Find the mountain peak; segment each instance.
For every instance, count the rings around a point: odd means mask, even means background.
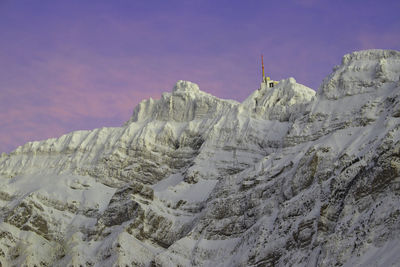
[[[183,91],[188,92],[198,92],[200,91],[199,86],[195,83],[189,81],[179,80],[175,85],[173,89],[173,92],[179,92]]]
[[[282,80],[272,88],[261,88],[257,90],[241,104],[251,111],[252,109],[255,116],[266,119],[284,121],[288,121],[292,115],[301,114],[304,107],[314,99],[315,91],[310,88],[296,82],[295,78],[291,77]]]
[[[135,108],[132,116],[128,123],[139,121],[143,121],[147,119],[166,121],[179,121],[177,122],[189,121],[201,118],[211,118],[222,112],[228,110],[232,107],[239,104],[236,101],[220,99],[212,95],[200,90],[198,85],[189,81],[178,80],[171,93],[163,93],[161,99],[155,100],[151,99],[142,101]]]
[[[353,61],[362,60],[378,60],[388,58],[395,58],[400,59],[400,52],[398,51],[393,50],[373,49],[367,49],[369,50],[365,50],[357,51],[344,55],[342,59],[342,64],[346,65]]]
[[[385,83],[395,83],[399,81],[400,77],[400,52],[392,50],[386,50],[375,49],[369,50],[357,51],[343,56],[341,65],[334,67],[333,72],[323,82],[318,92],[319,95],[328,99],[338,99],[347,96],[355,95],[374,91]]]

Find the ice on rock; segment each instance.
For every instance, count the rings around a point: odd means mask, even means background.
[[[179,80],[174,88],[157,99],[145,100],[135,107],[131,118],[124,126],[72,132],[57,138],[27,143],[9,154],[0,155],[0,266],[289,266],[360,266],[395,265],[399,262],[400,245],[400,52],[388,50],[367,50],[349,54],[320,87],[318,93],[290,78],[282,80],[272,88],[261,87],[241,103],[220,99],[200,90],[197,84]]]
[[[142,101],[135,109],[131,118],[128,123],[133,122],[144,121],[148,119],[166,121],[171,121],[184,122],[196,119],[209,118],[215,117],[220,115],[225,111],[239,104],[235,101],[231,100],[223,100],[204,92],[200,90],[197,84],[186,81],[178,81],[174,87],[172,93],[164,93],[159,101],[151,99]]]
[[[185,81],[181,80],[177,82],[173,89],[173,92],[194,92],[192,93],[200,92],[199,86],[196,84],[189,81]]]
[[[261,88],[255,92],[245,100],[243,104],[246,108],[254,113],[256,117],[259,117],[264,119],[284,121],[288,121],[291,116],[295,116],[304,112],[304,108],[314,99],[315,91],[301,84],[297,83],[295,79],[291,77],[280,81],[275,87],[269,88]]]
[[[331,75],[326,78],[318,91],[320,96],[329,99],[335,99],[367,92],[371,92],[381,87],[383,83],[398,83],[400,78],[400,52],[392,50],[376,50],[367,50],[354,52],[343,57],[341,65],[336,67]]]

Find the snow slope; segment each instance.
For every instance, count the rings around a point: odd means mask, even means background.
[[[196,84],[179,80],[172,92],[163,94],[159,100],[145,100],[136,107],[130,120],[122,127],[73,132],[57,138],[25,144],[8,155],[3,154],[0,159],[0,261],[2,265],[53,266],[335,266],[357,266],[396,265],[400,260],[400,142],[400,52],[385,50],[366,50],[345,55],[341,63],[324,81],[317,93],[290,78],[283,80],[274,88],[260,87],[242,103],[219,99],[200,90]]]

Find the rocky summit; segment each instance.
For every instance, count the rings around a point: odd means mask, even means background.
[[[399,266],[400,252],[400,52],[388,50],[366,50],[345,55],[342,61],[324,81],[317,92],[298,83],[292,78],[282,80],[272,88],[261,87],[241,103],[218,98],[202,91],[193,82],[179,81],[170,93],[165,93],[157,100],[145,100],[136,107],[130,120],[121,127],[72,132],[57,138],[28,143],[0,157],[0,266],[268,266]]]

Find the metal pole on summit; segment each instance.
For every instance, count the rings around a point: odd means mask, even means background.
[[[264,67],[263,58],[263,54],[261,54],[262,66],[262,82],[265,82],[265,76]]]

